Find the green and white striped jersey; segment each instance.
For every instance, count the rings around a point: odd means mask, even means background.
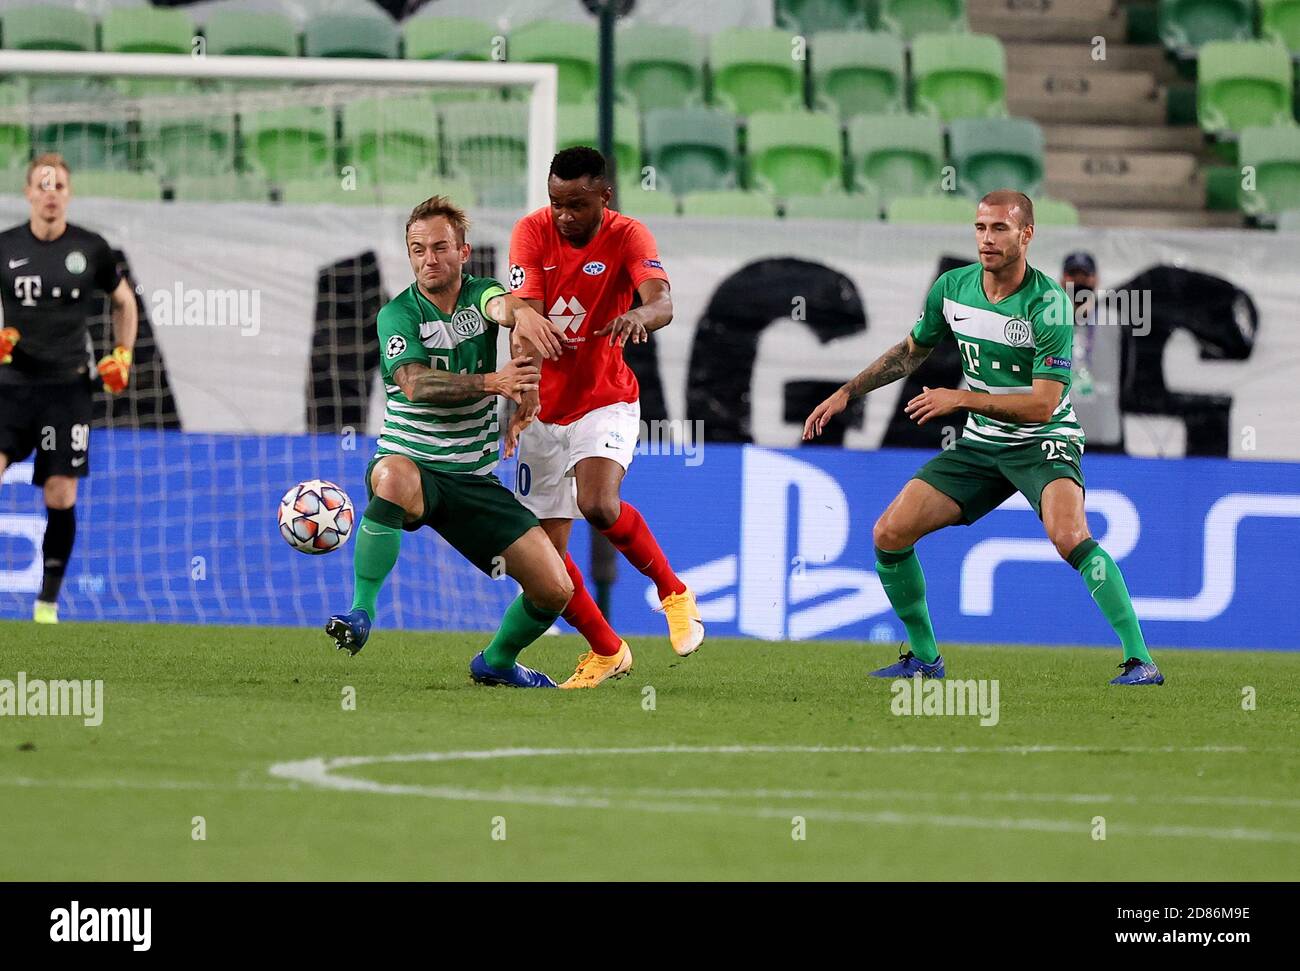
[[[1063,439],[1084,446],[1084,431],[1077,421],[1070,399],[1073,312],[1066,292],[1047,275],[1028,265],[1023,283],[1013,294],[994,304],[984,295],[981,264],[977,263],[943,273],[930,288],[923,312],[910,333],[916,344],[933,347],[950,334],[957,342],[968,387],[978,394],[1028,394],[1035,378],[1047,378],[1065,385],[1060,402],[1047,423],[1009,423],[971,412],[962,436],[971,444],[1005,446],[1045,439]]]
[[[381,308],[376,321],[387,400],[383,426],[376,453],[405,455],[427,469],[449,473],[490,474],[499,460],[499,431],[496,396],[488,396],[466,405],[448,406],[410,402],[392,377],[401,365],[414,362],[463,374],[489,373],[495,370],[498,324],[487,316],[485,306],[490,299],[507,292],[497,281],[465,275],[453,314],[449,318],[421,293],[416,282]]]

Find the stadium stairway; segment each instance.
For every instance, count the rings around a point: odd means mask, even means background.
[[[1169,125],[1169,86],[1179,79],[1160,44],[1129,44],[1126,9],[1113,0],[1026,3],[1021,0],[968,0],[971,30],[998,36],[1006,46],[1008,108],[1011,115],[1035,119],[1044,127],[1046,195],[1074,203],[1085,226],[1198,227],[1242,225],[1240,212],[1208,211],[1204,165],[1213,161],[1197,125]],[[1105,38],[1104,58],[1096,38]]]

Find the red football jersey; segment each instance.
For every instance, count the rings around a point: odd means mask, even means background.
[[[563,239],[555,228],[549,206],[525,215],[514,227],[510,247],[509,287],[518,298],[542,300],[544,313],[565,331],[565,351],[558,360],[543,361],[540,421],[565,425],[602,406],[639,399],[637,378],[625,362],[622,347],[609,345],[608,335],[597,337],[593,335],[631,307],[638,286],[647,279],[668,279],[659,260],[653,234],[639,221],[607,208],[602,224],[589,244],[579,249]]]

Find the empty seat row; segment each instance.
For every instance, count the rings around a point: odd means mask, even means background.
[[[1291,51],[1300,54],[1300,0],[1159,0],[1157,16],[1159,34],[1165,46],[1183,56],[1192,57],[1204,44],[1217,41],[1245,40],[1257,37],[1271,39],[1282,44]]]

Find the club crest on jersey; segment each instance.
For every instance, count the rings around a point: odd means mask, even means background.
[[[386,355],[390,360],[398,356],[406,350],[407,344],[405,338],[400,335],[393,335],[388,341],[386,345]]]
[[[588,275],[596,276],[605,272],[606,266],[603,262],[597,261],[593,261],[583,265],[583,272]]]
[[[1022,346],[1029,343],[1031,335],[1030,323],[1021,318],[1012,318],[1007,321],[1004,330],[1004,335],[1008,344],[1015,346]]]
[[[82,252],[78,250],[73,250],[65,257],[65,267],[68,272],[74,274],[81,274],[87,269],[87,262],[86,258]]]
[[[452,332],[458,337],[463,338],[472,337],[483,332],[483,321],[478,311],[472,308],[465,308],[455,313],[451,319]]]
[[[526,278],[526,274],[523,268],[516,264],[512,264],[509,269],[508,281],[511,289],[516,290],[523,286]]]

